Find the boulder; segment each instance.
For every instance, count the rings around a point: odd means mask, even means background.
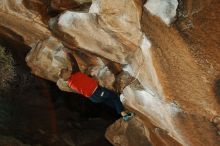
[[[159,17],[162,21],[168,25],[172,23],[175,19],[176,14],[177,12],[178,0],[159,0],[155,2],[154,0],[148,0],[144,6],[151,14]]]
[[[137,118],[133,118],[131,121],[127,122],[125,122],[121,119],[117,121],[116,121],[114,125],[109,126],[108,130],[107,128],[106,136],[111,143],[116,146],[137,146],[151,146],[150,142],[148,141],[149,133],[148,129],[145,128],[144,124],[141,120]]]
[[[90,52],[94,53],[103,57],[119,63],[126,64],[126,58],[132,55],[136,50],[142,35],[140,28],[141,6],[141,1],[129,1],[124,0],[120,1],[115,1],[113,6],[112,1],[108,0],[104,1],[99,0],[95,0],[91,6],[89,13],[76,12],[72,11],[67,11],[55,20],[51,20],[50,26],[53,32],[62,39],[64,43],[70,47],[76,46]],[[112,8],[108,6],[112,5]],[[127,31],[129,28],[129,32]]]
[[[50,20],[48,24],[43,23],[41,14],[37,11],[32,11],[23,5],[22,1],[8,0],[10,1],[3,0],[0,4],[0,32],[7,34],[15,39],[19,39],[32,48],[26,59],[34,74],[57,83],[60,88],[64,90],[68,90],[63,81],[58,78],[58,72],[63,68],[70,68],[71,63],[66,57],[63,49],[69,48],[78,61],[81,71],[91,75],[98,80],[100,84],[110,89],[122,91],[121,97],[124,101],[124,105],[130,110],[135,113],[138,120],[129,121],[128,123],[122,122],[117,122],[108,129],[106,136],[114,145],[134,145],[135,142],[142,145],[142,142],[146,144],[158,145],[157,141],[160,141],[159,145],[219,145],[219,138],[217,135],[217,129],[211,121],[212,118],[220,115],[219,96],[219,88],[218,84],[220,72],[219,33],[219,4],[218,0],[195,1],[189,0],[178,1],[176,0],[159,0],[157,1],[149,0],[145,3],[141,0],[93,0],[89,12],[85,12],[74,11],[68,7],[62,5],[61,1],[56,1],[59,9],[64,7],[68,10]],[[127,133],[128,127],[133,128],[131,133]],[[14,23],[14,19],[18,19],[17,23]],[[17,35],[10,35],[11,32]]]
[[[23,0],[2,0],[0,3],[0,22],[1,20],[0,28],[3,30],[8,30],[12,31],[15,35],[10,37],[18,36],[22,38],[21,41],[23,41],[25,44],[30,45],[39,41],[47,39],[51,34],[46,25],[41,21],[41,17],[38,13],[28,9],[25,6]],[[9,36],[12,35],[7,31],[2,32]],[[16,24],[15,22],[16,19]]]
[[[67,70],[72,70],[71,64],[72,64],[67,56],[66,51],[64,50],[69,50],[63,46],[60,42],[60,41],[53,37],[50,37],[49,39],[42,42],[39,42],[36,46],[32,46],[31,50],[28,54],[26,58],[27,65],[32,69],[32,73],[38,76],[51,81],[56,82],[57,82],[58,87],[62,90],[69,92],[73,92],[67,85],[67,84],[64,80],[60,79],[58,75],[61,70],[67,68],[69,69]],[[92,76],[98,80],[100,85],[104,86],[110,89],[113,89],[113,84],[115,80],[115,76],[114,75],[104,63],[101,58],[93,56],[89,54],[83,54],[82,52],[76,51],[73,52],[69,51],[71,53],[76,57],[78,61],[77,61],[80,68],[82,72],[86,72],[87,74]]]

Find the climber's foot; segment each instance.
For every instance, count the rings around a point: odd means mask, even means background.
[[[131,118],[135,115],[131,112],[127,112],[127,113],[123,115],[123,120],[127,122],[128,121],[131,119],[133,119]]]
[[[215,116],[217,117],[213,118],[213,120],[212,120],[214,124],[215,124],[217,129],[218,129],[217,133],[220,137],[220,116]]]

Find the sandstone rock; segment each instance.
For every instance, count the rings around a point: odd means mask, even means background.
[[[115,76],[114,75],[104,63],[101,59],[102,58],[97,58],[97,63],[96,65],[89,68],[88,69],[87,73],[94,77],[99,81],[99,85],[106,87],[113,90],[114,89],[113,86],[115,80]]]
[[[137,84],[131,85],[130,87],[126,87],[123,92],[125,105],[126,105],[132,108],[131,110],[138,111],[137,113],[145,124],[146,128],[150,128],[149,123],[153,124],[153,127],[158,127],[165,130],[165,134],[156,134],[153,130],[151,131],[155,138],[149,138],[149,141],[155,145],[155,139],[159,139],[163,141],[162,145],[171,145],[168,143],[176,143],[179,145],[202,145],[205,143],[209,143],[212,145],[218,145],[216,131],[215,127],[208,120],[201,116],[197,115],[193,115],[184,113],[181,108],[174,103],[169,103],[162,100],[156,96],[151,94],[145,90],[140,88],[138,89]],[[197,142],[198,134],[201,140]],[[206,140],[207,134],[209,136],[209,140]],[[147,114],[148,120],[144,118]],[[203,133],[205,130],[206,134]],[[188,127],[188,129],[185,128]],[[174,140],[171,139],[174,138]]]
[[[129,74],[128,72],[124,71],[121,72],[121,73],[116,76],[115,87],[118,92],[121,93],[123,92],[124,88],[131,84],[133,81],[134,83],[136,79]]]
[[[147,43],[145,47],[149,48],[150,44],[140,30],[141,3],[141,1],[131,1],[128,3],[125,1],[116,2],[117,7],[112,8],[112,11],[108,11],[108,6],[110,5],[110,1],[100,1],[98,0],[93,2],[89,13],[69,12],[71,11],[66,12],[62,15],[56,20],[51,20],[51,27],[54,32],[59,36],[68,47],[72,47],[73,45],[78,46],[83,49],[97,54],[101,56],[109,59],[123,64],[127,63],[131,64],[131,67],[134,72],[134,76],[139,75],[138,79],[143,81],[144,87],[147,86],[151,88],[153,82],[151,78],[147,76],[144,72],[147,68],[144,61],[145,56],[143,54],[140,47],[143,43]],[[130,13],[130,9],[133,9],[135,13]],[[125,2],[129,7],[124,7]],[[146,73],[150,74],[150,70]],[[114,54],[113,52],[112,48],[114,48]],[[122,15],[124,19],[121,19]],[[141,68],[144,71],[140,71]]]
[[[180,16],[185,17],[189,17],[191,19],[194,14],[195,16],[195,14],[200,12],[203,9],[209,5],[212,1],[213,0],[202,0],[204,1],[198,0],[185,0],[180,3],[180,7],[181,11],[179,13]]]
[[[58,77],[59,72],[64,68],[68,68],[68,70],[72,70],[71,66],[71,62],[68,59],[64,50],[66,48],[55,38],[52,37],[42,42],[39,42],[36,46],[32,46],[33,49],[30,51],[26,58],[27,65],[32,69],[32,73],[45,79],[57,82],[58,87],[62,90],[69,92],[74,92],[68,87],[66,82]],[[110,89],[113,89],[113,84],[115,80],[114,74],[107,68],[100,58],[91,56],[91,55],[80,53],[81,58],[77,58],[78,60],[79,68],[80,66],[82,72],[86,72],[87,74],[92,76],[98,80],[100,85],[101,85]],[[76,57],[80,57],[77,54],[79,55],[80,52],[75,52],[77,53],[74,53]]]
[[[32,72],[41,77],[57,82],[58,86],[64,90],[68,90],[64,82],[58,79],[57,75],[60,69],[64,67],[70,68],[70,63],[63,52],[63,48],[69,47],[76,58],[82,72],[92,75],[99,80],[100,84],[112,89],[117,87],[113,86],[114,81],[120,82],[118,91],[123,89],[123,94],[125,101],[125,106],[131,110],[136,112],[140,118],[139,122],[131,122],[130,128],[135,127],[133,134],[146,142],[146,137],[152,144],[157,145],[156,141],[159,139],[162,145],[219,145],[216,129],[210,121],[215,116],[219,116],[220,114],[218,87],[216,83],[219,79],[220,69],[219,36],[218,30],[219,22],[219,4],[218,0],[195,1],[189,0],[182,1],[170,0],[147,1],[142,11],[142,0],[94,0],[88,13],[72,11],[68,10],[59,16],[50,20],[49,26],[56,38],[52,37],[46,25],[42,23],[41,16],[35,11],[31,11],[25,7],[21,1],[9,0],[10,1],[3,0],[0,4],[0,19],[1,33],[5,33],[14,38],[19,39],[33,48],[27,58],[28,65],[32,68]],[[122,136],[129,123],[116,123],[115,127],[120,124],[123,126],[117,131],[111,129],[119,129],[112,126],[107,133],[108,139],[116,145],[133,145],[134,141],[140,142],[138,138],[133,139],[129,136]],[[117,73],[106,67],[109,61],[113,61],[120,64],[124,71],[128,72],[130,75],[122,77],[122,81],[120,81],[120,75],[116,76]],[[63,6],[61,1],[56,1],[57,9],[69,9],[68,5]],[[121,132],[118,137],[114,138],[115,132]],[[13,23],[16,18],[20,18],[17,23]],[[151,136],[145,131],[142,130],[147,128]],[[140,135],[136,134],[135,131],[140,131]],[[166,26],[172,22],[175,25]],[[178,18],[175,23],[174,18]],[[17,35],[13,36],[10,32]]]
[[[0,3],[0,22],[1,20],[0,28],[4,28],[14,32],[18,36],[22,37],[22,40],[24,43],[29,45],[38,41],[47,39],[51,34],[41,20],[41,18],[39,14],[30,10],[25,7],[22,0],[16,1],[18,0],[2,0]],[[6,32],[5,33],[9,35],[11,35]],[[16,19],[16,24],[15,22]]]
[[[176,15],[177,5],[178,7],[178,1],[176,0],[160,0],[156,1],[152,0],[148,0],[145,5],[144,5],[147,10],[151,12],[150,13],[159,17],[160,17],[162,21],[168,25],[173,21]]]
[[[35,47],[33,45],[33,48],[29,53],[26,59],[27,62],[29,67],[32,68],[32,72],[36,75],[40,76],[40,77],[48,79],[55,82],[58,80],[58,74],[62,68],[69,68],[67,69],[71,70],[71,63],[65,58],[67,58],[65,53],[63,50],[64,46],[56,39],[52,37],[47,40],[43,42],[39,42]]]
[[[219,112],[218,105],[215,98],[212,93],[206,89],[211,87],[198,78],[204,75],[200,69],[194,61],[193,55],[186,49],[191,45],[184,41],[181,35],[176,32],[175,28],[169,28],[145,10],[142,19],[142,28],[146,35],[137,31],[139,27],[139,22],[132,25],[125,23],[114,18],[124,14],[130,14],[126,10],[116,13],[118,9],[111,8],[115,11],[115,15],[107,11],[105,7],[109,4],[108,1],[95,1],[92,5],[89,13],[65,12],[52,26],[53,31],[67,37],[63,39],[64,44],[70,45],[74,44],[84,50],[92,52],[106,58],[122,63],[128,63],[126,70],[134,77],[137,78],[142,86],[142,88],[137,88],[135,84],[125,89],[123,93],[127,102],[125,102],[126,105],[138,111],[149,118],[152,123],[162,129],[166,129],[171,137],[183,145],[190,145],[194,143],[202,145],[202,141],[196,143],[195,137],[204,130],[189,125],[199,123],[204,126],[211,140],[206,142],[215,145],[217,139],[214,130],[209,124],[208,120]],[[109,42],[113,43],[112,47],[117,51],[109,52],[103,46],[108,46]],[[189,124],[185,125],[179,121],[186,111],[187,115],[183,117]],[[136,31],[130,31],[131,35],[136,37],[128,37],[126,34],[131,27],[134,27]],[[126,15],[128,20],[138,21],[141,19],[132,19],[134,15]],[[195,131],[189,135],[189,129],[186,128],[188,126]],[[129,53],[117,48],[123,48],[130,51]],[[133,40],[134,44],[129,43],[125,40]],[[115,3],[118,5],[123,4],[123,1]],[[189,115],[196,115],[195,120]],[[135,9],[138,17],[139,9]],[[208,104],[197,102],[202,100]],[[74,37],[74,42],[69,39]],[[206,120],[203,120],[202,116],[206,117]],[[174,17],[173,12],[170,16]],[[150,42],[147,37],[150,36]],[[188,82],[186,78],[190,79]],[[175,5],[174,9],[177,10]],[[165,21],[168,23],[168,19]],[[195,74],[197,78],[193,76]],[[204,86],[198,86],[199,84]],[[203,89],[200,91],[197,89]],[[187,66],[183,64],[188,64]]]
[[[70,47],[74,44],[79,47],[96,54],[114,61],[125,64],[126,63],[125,59],[129,56],[131,56],[133,51],[135,51],[140,40],[141,39],[140,24],[139,22],[141,14],[141,7],[140,2],[136,1],[129,1],[127,4],[127,1],[118,1],[114,4],[118,6],[113,8],[109,11],[107,10],[111,9],[107,7],[111,5],[112,1],[105,1],[95,0],[92,5],[89,13],[83,13],[67,11],[59,17],[57,21],[52,21],[54,22],[50,24],[52,29],[58,36],[62,35],[66,35],[69,37],[64,38],[63,42]],[[130,30],[130,32],[126,32],[125,28]],[[127,7],[123,7],[126,3]],[[130,11],[132,8],[132,14]]]
[[[83,48],[87,49],[89,51],[102,56],[109,56],[108,58],[115,61],[120,61],[124,63],[126,61],[122,52],[124,52],[123,47],[120,43],[116,41],[113,37],[106,32],[98,25],[97,16],[96,14],[92,14],[75,12],[68,11],[61,15],[60,17],[57,23],[58,24],[53,24],[53,30],[57,33],[55,34],[61,35],[63,31],[65,36],[66,33],[68,36],[65,41],[66,42],[72,42],[72,44],[68,45],[70,47],[74,45]],[[113,48],[117,48],[115,50],[111,49]],[[115,51],[114,55],[113,51]]]
[[[149,58],[145,57],[149,65],[150,65],[150,60],[153,59],[153,65],[146,67],[151,70],[149,75],[143,72],[147,69],[140,70],[145,77],[150,76],[154,84],[147,84],[151,86],[150,90],[145,89],[145,91],[138,89],[136,93],[134,93],[135,89],[133,86],[130,90],[124,91],[125,98],[134,97],[133,100],[127,99],[129,107],[133,107],[139,111],[145,112],[148,111],[148,117],[159,127],[164,128],[164,126],[169,129],[169,134],[176,139],[176,140],[184,145],[206,145],[203,140],[197,142],[195,138],[205,129],[193,128],[193,132],[190,132],[192,128],[190,123],[195,125],[199,124],[206,128],[205,132],[212,140],[205,142],[214,145],[218,145],[217,138],[215,134],[215,130],[211,125],[209,121],[212,117],[212,116],[219,115],[219,104],[217,99],[213,92],[213,82],[215,82],[216,77],[219,73],[218,69],[219,64],[217,60],[219,54],[215,48],[218,48],[216,44],[215,37],[202,42],[200,40],[203,38],[198,36],[205,36],[199,25],[194,26],[198,28],[186,33],[192,35],[191,40],[198,45],[198,41],[203,47],[199,49],[188,40],[187,37],[180,36],[178,32],[173,28],[169,28],[163,24],[149,13],[145,11],[142,20],[142,28],[146,35],[150,37],[153,43],[148,54],[152,54]],[[182,113],[187,113],[187,116],[183,116],[185,121],[189,124],[182,125],[180,115],[186,115]],[[203,55],[195,51],[205,51],[208,55]],[[207,62],[213,62],[209,64],[202,62],[203,58],[207,58]],[[216,18],[211,25],[220,23]],[[209,34],[217,37],[218,33],[211,33]],[[206,51],[209,47],[213,50],[210,52]],[[146,81],[138,79],[142,84]],[[214,4],[209,6],[214,9],[215,2]],[[202,35],[196,36],[196,31]],[[203,17],[209,13],[203,13]],[[208,40],[209,46],[205,45]],[[160,109],[157,107],[162,107],[166,109]],[[214,16],[218,13],[215,7],[216,13]],[[143,99],[139,97],[143,95]],[[206,119],[202,119],[203,115]],[[141,107],[146,108],[141,110]],[[162,112],[167,111],[167,114]],[[145,88],[149,86],[144,85]],[[163,105],[156,105],[161,103]],[[156,107],[150,107],[154,105]],[[209,26],[207,23],[206,27]]]
[[[194,35],[195,31],[202,34],[199,36],[206,35],[202,31],[200,27],[195,25],[196,28],[192,31],[188,30],[193,34],[194,39],[188,40],[186,36],[183,37],[178,34],[175,29],[170,29],[162,25],[159,26],[162,31],[160,32],[150,31],[153,30],[158,30],[157,28],[153,28],[155,24],[159,25],[159,22],[151,19],[155,19],[149,15],[145,14],[142,20],[143,20],[143,29],[152,39],[152,41],[156,43],[153,52],[155,55],[155,66],[157,67],[157,71],[159,71],[158,67],[162,67],[161,74],[158,75],[164,79],[161,79],[164,89],[166,93],[171,93],[168,97],[177,102],[178,102],[178,105],[182,105],[182,108],[186,111],[192,113],[196,112],[197,114],[199,113],[205,116],[209,119],[214,115],[219,115],[219,105],[218,101],[213,92],[213,83],[219,73],[219,62],[217,58],[218,54],[216,49],[217,45],[215,41],[211,38],[206,40],[206,45],[209,41],[209,46],[205,45],[201,41],[199,45],[197,41],[203,38]],[[208,53],[207,48],[212,48],[212,52]],[[208,63],[204,63],[202,60],[206,58]],[[168,34],[169,31],[169,35],[162,36],[162,34]],[[156,64],[158,58],[158,64],[162,64],[160,66]],[[202,55],[203,53],[207,52],[207,55]],[[214,4],[209,6],[214,8]],[[151,23],[147,23],[150,19]],[[212,32],[207,31],[208,34]],[[201,48],[199,50],[197,45]],[[200,101],[203,99],[204,103]],[[166,38],[168,40],[162,40]],[[199,88],[202,91],[198,91]],[[218,21],[215,22],[217,25]],[[165,53],[167,56],[165,57]],[[173,99],[172,96],[175,98]]]
[[[117,38],[117,41],[127,46],[130,50],[134,51],[138,46],[142,35],[141,30],[140,21],[142,13],[142,1],[140,0],[135,0],[125,1],[127,0],[116,1],[115,0],[113,5],[111,0],[102,1],[104,0],[94,0],[90,8],[89,14],[90,13],[95,13],[99,15],[98,19],[100,19],[100,24],[104,29],[110,33],[111,32],[114,38]]]
[[[151,146],[150,142],[148,140],[149,136],[150,137],[148,129],[145,128],[144,125],[141,120],[135,118],[128,122],[124,122],[122,119],[115,122],[115,124],[110,126],[107,130],[106,135],[107,138],[113,145],[118,146]]]
[[[107,129],[106,134],[105,134],[108,140],[114,145],[118,146],[122,145],[129,146],[144,145],[142,146],[158,145],[171,146],[169,145],[177,146],[181,146],[181,144],[172,139],[168,132],[153,125],[149,122],[149,119],[145,118],[142,115],[141,117],[145,119],[144,121],[135,116],[133,119],[128,122],[124,122],[123,120],[119,120],[117,121]]]

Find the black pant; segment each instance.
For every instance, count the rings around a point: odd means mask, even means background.
[[[93,102],[98,103],[103,103],[107,105],[116,110],[119,115],[124,109],[119,97],[116,93],[106,88],[99,86],[98,87],[95,91],[91,97],[88,98]]]

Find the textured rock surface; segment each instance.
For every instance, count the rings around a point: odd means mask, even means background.
[[[123,120],[119,120],[115,122],[116,123],[108,128],[108,133],[107,131],[106,136],[110,142],[115,144],[113,145],[120,146],[120,145],[127,146],[151,146],[150,142],[148,141],[149,133],[148,128],[147,130],[141,120],[135,118],[128,122],[124,122]]]
[[[176,12],[178,4],[178,1],[176,0],[158,0],[156,1],[152,0],[148,0],[145,5],[145,6],[150,13],[151,11],[151,14],[155,15],[161,18],[165,23],[169,25],[174,19],[175,15],[176,17]]]
[[[112,1],[102,1],[98,0],[94,1],[90,9],[89,13],[83,13],[68,11],[63,14],[59,17],[57,21],[51,23],[51,28],[58,36],[63,35],[69,36],[65,38],[61,37],[68,46],[74,45],[101,56],[117,62],[125,64],[126,62],[126,58],[132,55],[131,53],[136,50],[136,48],[141,38],[140,25],[140,20],[141,12],[140,1],[138,4],[131,1],[128,2],[124,0],[115,2],[112,8],[107,7],[111,5]],[[130,32],[127,31],[129,28]]]
[[[71,71],[71,63],[68,59],[64,50],[68,50],[55,38],[52,37],[42,42],[37,43],[36,46],[32,46],[33,48],[29,53],[26,58],[27,63],[30,68],[32,68],[32,73],[43,78],[56,82],[57,82],[58,87],[62,90],[70,92],[73,92],[62,79],[59,79],[58,75],[61,69],[67,68]],[[114,74],[113,74],[100,58],[92,56],[88,54],[78,53],[80,52],[75,51],[73,53],[76,58],[82,72],[86,72],[86,73],[91,75],[99,81],[100,85],[104,86],[108,88],[113,89],[113,84],[115,80]]]
[[[143,141],[147,144],[146,137],[152,145],[211,145],[215,146],[219,145],[219,138],[216,133],[217,129],[211,121],[213,117],[220,115],[219,88],[218,84],[220,73],[219,30],[220,18],[219,20],[220,11],[219,10],[220,4],[218,0],[185,0],[181,1],[173,0],[160,0],[156,1],[148,0],[145,4],[140,0],[93,0],[90,8],[88,12],[79,12],[72,9],[81,2],[75,1],[72,3],[64,3],[60,1],[51,1],[49,6],[60,11],[67,10],[58,16],[51,18],[49,24],[43,22],[43,18],[46,18],[46,14],[38,13],[39,10],[32,11],[28,6],[25,7],[21,1],[11,0],[3,0],[0,4],[0,30],[1,34],[18,39],[29,45],[32,49],[27,58],[28,65],[32,68],[32,72],[37,75],[55,82],[64,90],[62,81],[59,80],[57,75],[60,69],[67,66],[70,69],[70,63],[63,53],[63,48],[67,47],[71,49],[73,54],[76,58],[82,71],[91,75],[98,79],[101,85],[123,92],[122,96],[124,103],[130,110],[134,111],[139,118],[129,122],[130,123],[117,122],[109,128],[106,134],[109,140],[115,145],[134,145],[135,141],[139,142]],[[132,128],[131,133],[127,133],[128,127]],[[14,24],[13,20],[19,18],[18,22]],[[118,130],[118,125],[122,125]]]
[[[44,78],[51,80],[55,82],[58,80],[58,74],[61,69],[66,68],[70,69],[71,71],[71,63],[69,62],[68,61],[64,51],[63,50],[64,46],[56,39],[52,37],[42,42],[40,42],[34,46],[32,50],[29,53],[26,59],[27,62],[30,67],[34,69],[33,72],[35,74]]]
[[[0,28],[3,29],[9,30],[13,32],[22,39],[20,40],[25,42],[24,43],[28,44],[35,43],[40,40],[43,40],[49,37],[52,34],[46,28],[47,26],[42,23],[41,18],[39,14],[26,8],[24,5],[23,0],[1,0],[0,5],[0,22],[1,20]],[[10,35],[10,33],[5,32],[6,34]],[[15,22],[16,19],[16,24]]]

